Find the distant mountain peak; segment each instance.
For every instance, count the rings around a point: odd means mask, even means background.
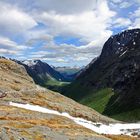
[[[40,60],[36,60],[28,59],[30,60],[25,60],[21,62],[24,64],[30,66],[36,65],[37,63],[42,62]]]

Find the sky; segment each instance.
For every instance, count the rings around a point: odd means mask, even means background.
[[[140,28],[140,0],[74,0],[0,0],[0,56],[8,57],[20,60],[33,59],[40,59],[46,62],[51,65],[58,66],[80,66],[87,65],[91,60],[100,55],[103,45],[107,39],[111,36],[120,32],[127,29]]]

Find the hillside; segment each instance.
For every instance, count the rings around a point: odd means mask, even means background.
[[[13,102],[23,104],[23,105],[28,104],[36,105],[61,112],[66,112],[75,117],[79,117],[96,122],[105,122],[103,123],[117,122],[113,120],[108,118],[101,115],[92,109],[91,109],[63,96],[58,93],[42,88],[36,85],[33,81],[28,75],[24,67],[10,60],[5,59],[0,57],[0,91],[1,95],[0,100],[1,100],[0,105],[1,103],[0,112],[0,122],[1,126],[0,131],[0,138],[6,140],[12,140],[10,139],[17,140],[21,139],[34,140],[46,140],[44,139],[56,140],[60,139],[62,140],[73,139],[82,140],[86,139],[93,140],[97,139],[98,140],[107,140],[107,138],[97,134],[90,130],[82,126],[77,124],[73,121],[65,117],[59,116],[52,114],[38,112],[20,108],[12,106],[8,103]]]
[[[37,84],[41,83],[42,84],[46,84],[44,83],[50,80],[65,81],[65,79],[60,73],[55,70],[50,66],[46,63],[41,61],[42,60],[27,60],[22,62],[25,66],[26,64],[25,69],[27,65],[28,66],[27,71]]]
[[[66,82],[69,80],[61,74],[52,67],[45,62],[44,62],[40,60],[33,60],[19,61],[14,59],[10,59],[13,61],[23,66],[24,66],[24,67],[29,75],[30,75],[36,84],[37,84],[52,90],[55,91],[59,91],[59,87],[60,89],[61,87],[67,85],[65,84],[70,84]]]
[[[136,121],[140,120],[140,103],[139,105],[140,99],[140,43],[140,29],[135,29],[131,30],[127,30],[123,32],[116,35],[110,37],[106,42],[103,47],[101,55],[90,63],[83,71],[78,77],[64,92],[65,95],[74,99],[82,103],[95,109],[101,113],[120,120],[129,121]]]

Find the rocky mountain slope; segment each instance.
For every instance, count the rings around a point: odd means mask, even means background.
[[[69,86],[68,90],[64,92],[64,94],[76,100],[93,108],[106,115],[122,120],[131,121],[135,121],[140,120],[140,63],[140,29],[134,29],[132,30],[127,30],[123,32],[116,35],[110,37],[106,42],[103,47],[101,55],[86,68],[73,83]]]
[[[108,118],[101,115],[95,111],[72,100],[57,93],[40,87],[36,85],[33,81],[28,75],[24,67],[10,60],[5,59],[0,57],[0,121],[0,138],[4,140],[33,140],[59,140],[57,139],[64,140],[71,139],[82,140],[86,139],[93,140],[106,140],[107,138],[97,134],[90,130],[84,127],[77,124],[68,118],[51,114],[37,112],[35,111],[27,110],[11,106],[10,106],[9,102],[13,102],[25,104],[39,105],[46,108],[55,110],[61,112],[66,112],[75,117],[79,117],[96,122],[102,122],[107,123],[112,122],[116,122],[116,121]]]

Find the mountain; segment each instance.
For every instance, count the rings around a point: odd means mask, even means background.
[[[117,122],[114,120],[101,115],[97,112],[70,99],[60,94],[41,87],[36,85],[32,79],[28,74],[23,66],[13,61],[4,58],[0,58],[0,102],[0,126],[1,124],[0,131],[0,138],[4,140],[11,140],[9,139],[17,140],[21,139],[34,140],[42,140],[51,139],[56,140],[60,139],[63,140],[71,139],[82,140],[86,139],[91,140],[109,140],[109,139],[92,131],[78,124],[66,117],[68,112],[72,116],[81,118],[89,120],[93,122],[102,122],[106,123],[113,122]],[[40,107],[44,107],[49,112],[43,113],[39,112],[42,108]],[[63,116],[57,115],[56,111],[65,112]],[[19,106],[15,107],[14,104],[19,104]],[[25,110],[21,107],[26,105]],[[34,106],[34,108],[31,108],[30,105]],[[35,110],[37,107],[38,111]]]
[[[27,72],[33,79],[35,83],[44,87],[46,87],[51,90],[59,92],[63,90],[63,87],[67,86],[67,85],[75,79],[78,74],[78,70],[80,70],[80,68],[74,67],[56,67],[48,65],[46,62],[42,62],[41,60],[27,60],[23,61],[13,60],[19,64],[24,66]]]
[[[106,41],[104,45],[100,56],[94,60],[85,68],[71,85],[65,90],[63,94],[76,100],[95,109],[101,113],[108,116],[118,119],[128,121],[136,121],[140,120],[140,29],[133,29],[131,30],[127,30],[123,32],[116,35],[112,36]]]
[[[81,71],[82,67],[75,67],[77,66],[73,67],[65,67],[67,66],[61,67],[54,67],[54,66],[52,67],[67,79],[67,81],[71,82],[75,80],[75,79],[79,73]]]
[[[20,61],[14,60],[18,63],[24,66],[27,71],[28,74],[32,77],[36,84],[43,85],[41,86],[46,86],[48,82],[55,82],[59,81],[57,82],[62,82],[66,80],[65,77],[55,70],[50,66],[46,63],[41,61],[42,60],[30,60]]]

